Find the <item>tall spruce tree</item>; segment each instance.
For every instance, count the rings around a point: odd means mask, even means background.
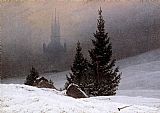
[[[73,63],[71,67],[72,74],[71,72],[69,77],[68,75],[67,77],[67,81],[68,81],[67,85],[71,84],[69,83],[74,83],[78,85],[79,87],[83,89],[85,87],[86,83],[85,80],[86,82],[86,75],[88,67],[88,63],[86,59],[84,57],[82,53],[82,49],[80,45],[80,44],[79,40],[77,44],[76,52]]]
[[[30,71],[30,73],[26,78],[26,80],[24,84],[27,85],[31,85],[32,86],[35,80],[39,77],[39,73],[37,71],[33,66]]]
[[[92,79],[92,84],[90,87],[90,94],[94,95],[95,96],[102,96],[115,95],[116,93],[117,88],[120,81],[120,75],[118,67],[115,67],[115,60],[116,59],[112,60],[112,46],[110,42],[110,37],[109,39],[108,33],[105,32],[105,22],[103,19],[101,7],[99,11],[98,9],[99,18],[97,20],[97,29],[95,34],[94,32],[94,38],[96,39],[92,40],[92,42],[94,47],[89,52],[91,60],[90,66],[91,68],[91,74],[93,81]]]

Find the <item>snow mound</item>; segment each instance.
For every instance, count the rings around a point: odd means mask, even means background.
[[[125,59],[119,60],[117,64],[119,65],[121,69],[125,68],[129,66],[141,64],[152,62],[156,61],[160,61],[160,49],[155,49],[157,50],[148,51],[150,52],[143,53],[139,55],[131,57]]]
[[[117,96],[111,97],[113,96],[96,97],[80,99],[76,99],[64,95],[64,92],[57,91],[52,89],[48,89],[42,88],[42,89],[34,87],[22,85],[14,84],[0,84],[1,93],[0,98],[1,103],[0,107],[3,109],[0,109],[0,113],[160,113],[160,99],[148,98],[137,97]],[[120,111],[117,109],[120,108]]]
[[[131,57],[121,60],[118,61],[117,64],[120,68],[121,73],[122,71],[122,75],[119,89],[122,90],[142,90],[158,90],[159,93],[160,89],[160,54],[160,49],[158,49],[156,50],[151,51],[132,57]]]

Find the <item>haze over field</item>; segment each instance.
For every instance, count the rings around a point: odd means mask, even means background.
[[[122,71],[121,81],[119,87],[118,94],[116,95],[135,96],[140,96],[152,98],[160,98],[160,85],[159,87],[160,81],[160,49],[158,49],[153,51],[138,55],[139,56],[131,57],[118,61],[117,64],[120,68],[121,73]],[[48,73],[40,75],[43,76],[47,78],[48,79],[52,79],[50,80],[54,81],[54,84],[57,89],[63,89],[66,82],[66,75],[69,74],[70,71],[64,71],[66,72],[52,73]],[[2,80],[2,83],[5,84],[12,84],[10,83],[17,84],[23,84],[25,80],[25,76],[23,77],[14,77]]]
[[[0,36],[2,40],[3,60],[3,75],[7,76],[20,75],[25,75],[28,71],[32,64],[39,69],[37,70],[45,70],[45,71],[53,69],[62,70],[68,70],[70,66],[72,61],[75,44],[78,40],[80,40],[84,49],[85,56],[88,56],[88,48],[91,48],[91,39],[96,28],[97,11],[101,5],[103,11],[103,15],[106,22],[106,29],[110,36],[113,47],[113,53],[116,58],[121,59],[154,49],[159,48],[160,42],[160,21],[160,1],[149,1],[147,2],[142,0],[130,1],[114,1],[99,1],[99,2],[92,0],[89,2],[83,1],[65,0],[49,0],[32,1],[28,1],[15,3],[12,2],[8,3],[2,3],[0,8],[1,16],[0,22],[1,30]],[[50,41],[51,29],[51,25],[52,21],[51,17],[55,15],[55,7],[60,18],[61,32],[61,41],[62,43],[66,41],[67,45],[67,53],[60,63],[62,65],[56,64],[50,64],[44,57],[42,46],[44,42],[48,44]],[[48,64],[50,67],[48,70]]]

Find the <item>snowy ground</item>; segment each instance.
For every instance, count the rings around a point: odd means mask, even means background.
[[[34,87],[22,85],[16,85],[19,84],[23,84],[26,77],[16,77],[4,79],[1,81],[0,88],[0,113],[160,113],[160,49],[146,53],[133,57],[118,61],[117,65],[120,65],[120,70],[123,74],[119,89],[116,96],[110,97],[95,97],[83,99],[76,99],[66,96],[65,97],[63,92],[56,91],[52,89],[42,89]],[[64,84],[66,81],[66,75],[70,71],[64,71],[66,72],[54,73],[56,74],[50,73],[42,74],[47,78],[53,80],[56,88],[63,88]],[[122,108],[125,107],[125,108],[119,111],[118,108]]]
[[[138,96],[154,98],[160,98],[160,49],[159,49],[149,52],[133,57],[132,57],[118,61],[117,65],[121,66],[120,67],[120,71],[122,72],[122,77],[121,82],[119,88],[121,90],[118,90],[117,95],[130,96]],[[53,80],[56,88],[63,88],[66,81],[66,74],[70,73],[68,72],[70,71],[64,71],[66,72],[54,73],[56,74],[51,73],[47,73],[42,76],[44,76],[49,79]],[[2,80],[3,85],[4,84],[8,84],[12,83],[17,84],[23,84],[25,80],[25,77],[21,77],[17,78],[18,77],[12,77],[14,78],[9,78]]]
[[[130,89],[132,90],[118,90],[116,95],[121,96],[126,96],[137,97],[137,96],[141,97],[154,98],[159,98],[160,100],[160,90],[134,90]]]
[[[160,90],[160,49],[159,49],[149,52],[133,57],[132,57],[118,61],[118,65],[120,66],[121,70],[122,74],[123,73],[120,85],[120,89],[127,90],[133,89],[144,90],[144,89],[151,90]]]
[[[54,91],[56,90],[50,89],[42,89],[34,87],[22,85],[12,84],[0,84],[1,94],[0,99],[1,103],[0,107],[3,109],[0,109],[0,113],[160,113],[160,99],[149,98],[139,97],[116,96],[111,97],[111,96],[98,97],[94,97],[83,99],[76,99],[66,96],[64,96],[64,92]],[[121,109],[119,112],[118,108],[122,108],[125,107],[127,108]]]

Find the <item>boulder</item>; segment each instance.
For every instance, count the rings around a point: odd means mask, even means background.
[[[49,81],[45,78],[43,77],[39,77],[41,78],[37,78],[35,82],[34,80],[33,86],[35,86],[39,88],[49,88],[56,89],[53,84],[53,83]]]
[[[84,92],[80,89],[78,85],[72,83],[72,84],[69,85],[66,92],[67,95],[75,98],[87,98],[88,96],[84,93],[86,92]]]

